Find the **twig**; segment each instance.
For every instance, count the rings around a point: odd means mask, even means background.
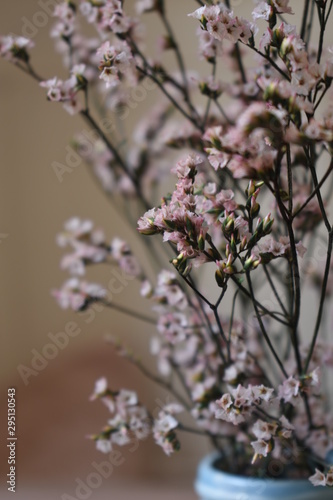
[[[212,310],[214,309],[214,305],[205,297],[201,293],[191,282],[191,281],[181,274],[180,275],[182,278],[187,284],[195,293],[198,297],[206,303]]]
[[[304,41],[306,29],[307,23],[307,19],[310,1],[311,0],[305,0],[303,11],[302,23],[301,28],[300,36]]]
[[[174,49],[179,68],[182,76],[184,87],[184,94],[185,100],[193,114],[193,118],[199,119],[200,118],[198,114],[191,101],[190,96],[188,81],[186,73],[186,70],[183,58],[178,44],[171,26],[165,13],[164,5],[161,12],[162,20],[172,44],[172,48]]]
[[[231,314],[229,322],[228,341],[230,344],[231,340],[232,329],[233,325],[234,317],[236,302],[237,297],[240,290],[238,288],[234,294],[232,304]]]
[[[99,126],[93,118],[90,113],[88,109],[80,111],[81,116],[86,120],[99,135],[115,158],[120,168],[123,172],[132,182],[134,187],[146,210],[148,210],[151,208],[149,202],[145,198],[142,192],[139,182],[138,178],[132,174],[132,173],[128,168],[125,162],[119,153],[117,149],[106,136]]]
[[[135,318],[153,325],[156,326],[156,321],[155,319],[135,311],[129,309],[125,307],[106,300],[100,299],[98,299],[94,302],[98,302],[111,309],[114,309],[122,313]]]
[[[236,43],[235,46],[235,52],[236,58],[241,76],[242,81],[245,85],[247,82],[247,80],[244,67],[243,65],[242,58],[240,51],[240,49],[238,43]],[[230,0],[225,0],[225,5],[226,3],[227,8],[231,9],[231,7]]]
[[[332,10],[333,4],[333,0],[331,0],[329,8],[327,14],[325,21],[325,25],[327,24],[329,16],[330,16]]]
[[[288,319],[288,312],[285,307],[279,295],[272,279],[268,271],[267,266],[266,264],[263,264],[263,268],[268,282],[271,287],[274,294],[283,312]]]
[[[290,323],[289,323],[278,317],[264,306],[256,299],[255,298],[255,302],[258,308],[259,308],[266,314],[282,324],[290,327]],[[232,276],[231,277],[232,281],[237,285],[241,292],[249,298],[251,298],[251,295],[249,291],[240,283],[236,277]]]
[[[287,166],[288,176],[288,206],[289,214],[292,214],[293,210],[293,186],[292,177],[291,156],[291,149],[289,144],[287,144],[286,149]]]
[[[218,99],[214,99],[214,102],[223,117],[229,124],[233,124],[232,120],[227,116],[223,108],[219,102]]]
[[[161,378],[153,374],[143,365],[142,365],[140,361],[133,358],[127,358],[130,362],[136,366],[146,377],[155,383],[166,389],[173,394],[182,405],[189,411],[191,410],[191,406],[189,404],[178,391],[174,388],[170,382],[168,382]]]
[[[131,37],[128,41],[131,46],[133,51],[139,56],[142,61],[144,68],[142,68],[138,65],[136,65],[136,69],[142,74],[149,78],[157,84],[160,89],[175,107],[179,111],[198,129],[203,132],[204,130],[202,125],[197,122],[197,120],[181,107],[173,97],[165,88],[158,78],[153,74],[153,69],[148,62],[146,58],[132,38]],[[182,89],[183,92],[186,100],[186,90]],[[190,108],[192,112],[194,108]],[[187,100],[187,104],[189,103]]]
[[[258,49],[257,48],[247,44],[244,44],[244,42],[240,42],[242,43],[246,46],[253,50],[258,54],[269,62],[282,76],[290,82],[292,80],[291,79],[288,74],[281,69],[270,56],[262,52]]]
[[[212,100],[212,97],[210,96],[209,95],[208,99],[204,116],[204,127],[206,127],[207,120],[208,118]],[[212,78],[213,82],[215,80],[217,64],[216,61],[216,54],[215,54],[213,63],[212,64]]]
[[[333,157],[330,164],[330,165],[328,169],[324,175],[311,194],[303,204],[301,207],[296,210],[293,214],[293,218],[294,218],[301,213],[311,200],[315,197],[317,193],[321,188],[329,176],[333,169]]]
[[[37,74],[33,68],[30,63],[30,61],[27,61],[26,66],[27,64],[28,72],[33,78],[39,82],[40,82],[44,80]]]
[[[326,6],[326,2],[324,2],[322,9],[317,2],[317,8],[320,25],[320,32],[318,49],[317,56],[317,63],[320,64],[322,53],[323,47],[324,37],[326,26],[325,18]]]
[[[292,334],[293,346],[299,374],[301,376],[303,371],[299,348],[298,327],[300,315],[301,301],[301,296],[300,277],[294,232],[292,225],[292,215],[288,212],[281,199],[279,184],[279,178],[281,170],[281,165],[283,154],[280,150],[276,162],[276,172],[274,181],[275,187],[275,195],[281,215],[285,222],[290,242],[292,273],[292,281],[294,289],[294,308],[292,322]]]
[[[306,46],[310,43],[312,31],[314,16],[314,11],[316,3],[316,0],[312,0],[310,13],[309,22],[307,26],[306,34],[306,38],[305,43],[306,41]]]
[[[173,97],[165,88],[161,83],[156,76],[151,73],[148,72],[139,66],[137,64],[136,68],[138,71],[155,82],[163,93],[170,101],[179,112],[193,124],[197,128],[203,132],[203,127],[197,123],[196,122],[177,102]]]
[[[328,219],[325,209],[323,200],[321,194],[318,181],[316,170],[308,151],[304,149],[305,154],[306,154],[308,166],[310,170],[314,184],[315,192],[318,202],[320,209],[327,231],[330,232],[331,230],[331,225]]]
[[[251,297],[254,308],[256,315],[261,331],[270,350],[272,354],[286,379],[288,375],[284,367],[282,362],[279,357],[267,333],[260,314],[255,298],[251,279],[249,270],[246,275],[249,287]]]
[[[324,223],[327,229],[328,233],[328,238],[327,255],[325,267],[324,277],[322,285],[320,301],[317,316],[314,332],[312,339],[310,348],[305,365],[305,373],[308,369],[314,350],[320,327],[321,323],[324,306],[326,292],[329,274],[330,274],[330,268],[332,253],[333,236],[333,232],[332,227],[327,217],[318,182],[316,171],[308,154],[307,155],[308,163],[312,176],[320,209],[323,217]]]
[[[320,97],[314,107],[314,112],[316,111],[323,99],[329,89],[331,85],[331,80],[330,79],[329,83],[326,83],[325,88],[322,93]]]

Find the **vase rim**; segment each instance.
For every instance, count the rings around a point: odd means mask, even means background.
[[[203,458],[199,465],[195,485],[195,489],[201,499],[206,500],[268,500],[281,500],[282,498],[286,500],[325,500],[332,499],[332,492],[330,488],[315,488],[308,479],[280,479],[269,477],[262,478],[250,476],[240,475],[223,471],[213,467],[213,462],[221,456],[219,453],[212,453]]]
[[[302,478],[284,479],[280,479],[272,477],[265,477],[261,478],[259,477],[233,473],[218,469],[214,467],[214,463],[217,459],[221,458],[221,454],[215,452],[206,456],[201,462],[199,466],[199,474],[201,470],[205,470],[205,474],[209,468],[209,473],[217,477],[223,477],[228,478],[232,481],[233,480],[237,480],[238,484],[241,481],[247,482],[247,483],[252,481],[258,483],[256,484],[269,482],[272,484],[277,484],[281,485],[286,484],[290,485],[291,482],[296,483],[299,485],[307,485],[311,484],[308,479]]]

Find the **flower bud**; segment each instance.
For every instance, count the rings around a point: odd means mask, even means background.
[[[213,136],[211,139],[211,142],[214,148],[216,148],[218,150],[222,150],[222,145],[221,141],[217,136]]]
[[[229,255],[226,263],[223,263],[223,270],[224,274],[228,274],[229,275],[234,274],[235,270],[235,269],[233,265],[233,257],[230,253]]]
[[[244,236],[241,242],[240,247],[240,251],[242,251],[246,248],[247,244],[247,240],[246,236]]]
[[[260,210],[260,206],[256,201],[256,197],[254,196],[253,195],[251,199],[250,214],[252,218],[255,218],[257,216]]]
[[[231,215],[227,217],[223,223],[223,231],[227,232],[225,233],[230,233],[234,231],[234,219],[232,215]]]
[[[263,233],[266,235],[270,233],[272,229],[272,226],[274,222],[274,219],[271,219],[271,215],[270,213],[264,218],[263,223]]]
[[[231,236],[230,244],[230,248],[233,255],[235,255],[237,252],[237,247],[235,239],[234,232]]]
[[[163,219],[163,221],[164,223],[167,228],[172,230],[172,231],[176,230],[177,225],[176,224],[174,221],[167,219]]]
[[[174,48],[174,43],[172,39],[169,36],[165,35],[161,38],[161,46],[163,50],[175,49]]]
[[[205,245],[205,239],[202,233],[200,233],[198,240],[198,247],[200,251],[204,251]]]
[[[250,270],[255,269],[258,267],[261,262],[261,257],[257,258],[254,254],[251,254],[251,255],[245,262],[243,269],[246,272]]]
[[[248,240],[247,245],[247,249],[249,249],[253,248],[256,244],[258,240],[258,236],[257,232],[254,232],[250,239]]]
[[[272,31],[272,41],[274,46],[278,48],[280,48],[281,45],[285,37],[285,35],[284,31],[285,30],[278,28]]]
[[[259,238],[260,236],[261,238],[263,231],[263,224],[264,224],[262,219],[259,217],[257,220],[256,228],[256,232]]]
[[[254,193],[256,189],[255,184],[252,179],[250,181],[248,185],[248,186],[245,191],[246,195],[248,198],[252,196]]]
[[[187,232],[190,238],[193,239],[194,239],[195,233],[194,229],[193,224],[190,218],[186,216],[186,218],[185,219]]]
[[[228,258],[231,253],[230,244],[228,243],[227,242],[226,247],[225,253],[227,258]]]
[[[225,280],[225,276],[221,269],[217,269],[215,273],[215,279],[218,286],[222,288],[224,286]]]
[[[283,59],[285,58],[287,54],[293,50],[293,45],[292,41],[293,41],[292,37],[289,36],[284,38],[281,44],[280,50],[280,54]]]

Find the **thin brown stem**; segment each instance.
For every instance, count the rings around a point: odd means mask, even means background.
[[[290,323],[281,318],[280,318],[275,314],[269,310],[264,306],[256,299],[255,298],[255,302],[257,306],[261,311],[280,323],[287,326],[290,326]],[[236,277],[232,276],[231,277],[232,281],[233,281],[242,293],[249,298],[251,298],[251,295],[249,291],[240,283]]]
[[[153,325],[156,326],[156,319],[152,318],[141,313],[137,312],[125,307],[106,300],[100,299],[102,300],[95,300],[95,302],[98,302],[111,309],[113,309],[129,316],[138,319],[142,321]]]
[[[323,7],[321,7],[318,2],[317,4],[318,16],[320,24],[320,29],[319,42],[317,54],[317,63],[320,64],[322,54],[326,24],[325,18],[326,12],[326,2],[324,2]]]
[[[269,55],[262,52],[258,49],[257,48],[247,44],[243,44],[253,50],[258,54],[269,62],[286,80],[291,81],[291,79],[289,75],[278,66],[275,62]]]
[[[172,48],[174,49],[179,68],[182,76],[184,89],[184,97],[187,104],[192,113],[192,117],[198,120],[200,118],[198,114],[191,101],[189,89],[188,78],[187,80],[186,70],[182,54],[172,28],[166,15],[164,5],[161,11],[161,16],[162,20],[172,44]]]
[[[139,72],[149,78],[156,83],[162,92],[169,100],[178,111],[197,128],[203,132],[203,128],[192,118],[192,116],[185,111],[173,97],[165,88],[161,82],[159,80],[153,73],[149,72],[146,70],[137,65],[136,67]]]
[[[301,28],[300,36],[304,41],[306,31],[307,23],[307,19],[309,10],[310,0],[305,0],[303,11],[302,23]]]
[[[206,127],[208,116],[209,118],[210,106],[211,108],[212,99],[211,94],[208,98],[205,112],[204,117],[204,127]],[[217,64],[216,61],[216,54],[212,63],[212,78],[213,82],[215,80]]]
[[[142,202],[146,210],[148,210],[151,208],[149,202],[145,198],[143,193],[138,179],[128,168],[125,162],[121,156],[117,149],[106,136],[94,119],[87,108],[80,113],[83,117],[92,127],[96,131],[110,151],[113,155],[119,167],[127,177],[131,180],[139,198]]]
[[[278,355],[268,335],[264,325],[255,299],[254,292],[249,270],[246,274],[248,284],[250,292],[251,298],[255,312],[261,331],[266,342],[271,352],[282,372],[285,378],[288,378],[288,375],[285,369],[283,364]]]
[[[146,376],[148,379],[164,388],[174,395],[179,402],[189,411],[191,410],[191,406],[179,392],[175,389],[171,383],[151,373],[140,361],[133,358],[126,358],[140,370],[142,374]]]
[[[288,312],[284,305],[285,304],[283,304],[278,292],[272,279],[269,272],[268,273],[267,265],[263,264],[264,273],[265,273],[267,280],[279,304],[286,318],[290,317],[289,316]]]
[[[293,218],[297,217],[314,197],[318,194],[317,193],[321,188],[325,182],[327,180],[333,169],[333,159],[332,157],[330,165],[328,169],[322,178],[320,182],[318,182],[315,188],[311,194],[303,204],[303,205],[296,210],[293,214]]]

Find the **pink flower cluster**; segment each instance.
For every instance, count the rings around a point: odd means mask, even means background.
[[[108,249],[105,243],[105,237],[103,231],[99,229],[94,229],[92,221],[88,220],[82,220],[76,217],[67,221],[64,226],[64,231],[57,236],[57,242],[60,247],[65,247],[69,246],[73,248],[74,252],[65,256],[61,262],[61,268],[70,272],[70,274],[81,276],[85,274],[86,266],[90,264],[102,262],[107,259]]]
[[[252,23],[235,15],[232,11],[228,9],[222,4],[214,6],[202,6],[190,15],[199,20],[201,24],[202,29],[207,30],[209,34],[219,41],[228,40],[235,43],[239,40],[245,43],[249,43],[253,38],[257,30],[256,26]]]
[[[175,431],[179,424],[177,420],[174,415],[183,411],[184,409],[181,405],[173,403],[165,406],[159,413],[157,419],[155,419],[153,429],[153,434],[156,444],[162,447],[163,451],[169,456],[175,451],[178,451],[180,448],[180,443],[177,438]]]
[[[113,445],[122,446],[128,445],[134,441],[146,439],[150,433],[150,422],[149,415],[145,407],[140,404],[135,392],[123,389],[119,391],[111,391],[108,387],[107,382],[105,378],[101,378],[96,382],[94,392],[90,400],[99,399],[106,406],[111,414],[111,418],[108,421],[107,425],[100,434],[90,437],[96,441],[96,448],[104,453],[109,453],[112,449]]]
[[[47,98],[51,101],[64,103],[63,105],[67,112],[72,115],[79,113],[83,108],[78,96],[79,91],[84,90],[86,86],[87,81],[84,75],[85,71],[85,65],[81,64],[82,65],[77,65],[72,68],[70,78],[64,81],[57,78],[57,77],[40,83],[40,86],[47,89]]]
[[[70,1],[66,1],[57,5],[56,5],[53,16],[59,19],[51,31],[51,36],[62,39],[68,42],[72,36],[74,32],[76,15],[75,16],[76,9],[75,4]]]
[[[28,49],[34,47],[34,43],[30,40],[24,37],[20,36],[0,36],[0,55],[6,59],[12,62],[16,63],[21,60],[25,62],[29,60]]]
[[[235,425],[245,422],[246,420],[252,412],[256,405],[259,405],[270,402],[273,396],[274,389],[263,386],[249,386],[247,389],[239,385],[236,389],[232,390],[231,394],[229,393],[224,394],[221,399],[216,402],[218,408],[215,414],[216,418],[220,418]]]
[[[106,242],[104,232],[98,228],[94,228],[92,221],[74,217],[65,223],[64,227],[64,231],[57,236],[57,242],[60,247],[64,248],[69,246],[73,252],[64,256],[61,261],[61,268],[67,271],[74,277],[67,281],[60,290],[55,290],[53,294],[62,308],[71,308],[75,310],[82,310],[89,306],[89,304],[95,301],[106,297],[106,290],[98,285],[86,283],[78,278],[86,274],[87,267],[96,264],[107,263],[116,265],[129,276],[140,279],[142,282],[145,278],[138,261],[132,252],[128,244],[119,238],[114,238],[109,245]]]
[[[251,21],[240,16],[241,7],[229,2],[209,2],[188,15],[196,19],[198,53],[206,70],[200,74],[189,69],[166,1],[139,0],[134,3],[138,14],[153,12],[163,31],[146,52],[141,22],[146,16],[134,19],[125,11],[127,3],[120,0],[81,0],[78,10],[72,1],[58,3],[54,13],[56,20],[52,33],[62,54],[69,78],[43,80],[30,62],[29,50],[33,43],[22,37],[0,37],[0,54],[40,83],[47,90],[47,100],[61,102],[69,113],[79,115],[89,127],[74,138],[75,150],[85,159],[103,190],[127,222],[143,236],[160,236],[153,240],[145,239],[147,253],[140,264],[127,242],[114,235],[109,239],[89,220],[70,218],[56,242],[68,250],[59,266],[71,276],[53,295],[61,307],[81,311],[94,304],[126,311],[155,330],[150,340],[150,352],[156,359],[156,372],[142,366],[139,356],[116,342],[117,352],[137,366],[144,374],[172,393],[177,402],[160,407],[153,417],[132,390],[111,391],[103,377],[96,384],[93,398],[101,399],[111,413],[105,429],[93,437],[99,450],[109,453],[114,445],[122,446],[151,435],[168,456],[180,448],[179,433],[194,430],[181,423],[177,414],[186,409],[197,426],[195,432],[208,436],[219,450],[227,449],[230,463],[234,463],[239,473],[248,473],[250,461],[260,477],[268,473],[269,460],[294,459],[286,475],[309,476],[313,485],[332,486],[332,470],[328,453],[333,447],[333,419],[328,409],[331,396],[324,382],[333,366],[333,345],[323,337],[330,312],[328,300],[332,297],[333,233],[330,215],[333,141],[333,50],[324,44],[333,13],[332,2],[313,1],[313,11],[304,9],[300,30],[287,22],[294,6],[290,0],[256,0]],[[139,287],[141,296],[150,301],[152,313],[138,312],[131,304],[111,303],[107,287],[87,281],[88,269],[100,266],[116,267]],[[96,28],[97,36],[90,38],[81,27],[81,21],[90,23]],[[177,68],[169,69],[165,51],[173,55]],[[313,22],[318,15],[319,39],[314,41]],[[305,309],[308,295],[314,303],[310,312]],[[171,176],[177,177],[169,193]]]
[[[205,236],[208,228],[202,215],[195,213],[196,200],[193,189],[193,181],[196,174],[196,166],[200,164],[203,160],[198,156],[190,156],[184,161],[180,161],[176,168],[177,175],[179,179],[175,190],[169,204],[165,203],[158,209],[153,209],[147,212],[138,222],[138,229],[140,233],[147,235],[159,233],[163,233],[163,240],[177,245],[177,249],[182,258],[186,259],[188,258],[193,259],[200,256],[204,247]]]
[[[309,479],[314,486],[328,486],[333,487],[333,467],[330,467],[327,473],[328,474],[325,474],[317,469],[316,470],[315,474],[310,477]]]
[[[102,0],[97,2],[93,0],[85,1],[86,0],[81,0],[80,9],[82,13],[87,19],[89,23],[96,23],[97,27],[100,32],[112,32],[116,34],[123,34],[128,32],[133,26],[133,21],[124,13],[121,0]]]
[[[126,42],[119,42],[116,44],[111,45],[109,41],[105,41],[97,51],[97,53],[100,57],[100,63],[99,68],[101,72],[100,77],[105,83],[107,88],[117,86],[122,78],[126,77],[134,86],[136,82],[135,64],[129,47]]]
[[[104,377],[96,381],[94,392],[91,397],[91,400],[100,399],[102,403],[106,406],[111,414],[111,418],[107,421],[107,426],[98,434],[90,437],[96,441],[96,448],[103,453],[110,453],[114,445],[123,446],[146,439],[151,433],[157,445],[161,446],[164,452],[169,455],[174,451],[179,450],[180,444],[175,433],[175,429],[179,426],[179,422],[176,420],[175,415],[185,410],[179,403],[171,403],[166,405],[158,412],[158,416],[154,419],[150,415],[145,407],[141,405],[135,392],[123,389],[119,391],[113,391],[108,388],[107,380]]]
[[[99,284],[89,283],[85,281],[82,281],[77,278],[71,278],[64,283],[60,289],[51,291],[61,308],[66,309],[70,308],[76,311],[81,311],[87,308],[90,303],[104,299],[106,295],[106,291]]]

